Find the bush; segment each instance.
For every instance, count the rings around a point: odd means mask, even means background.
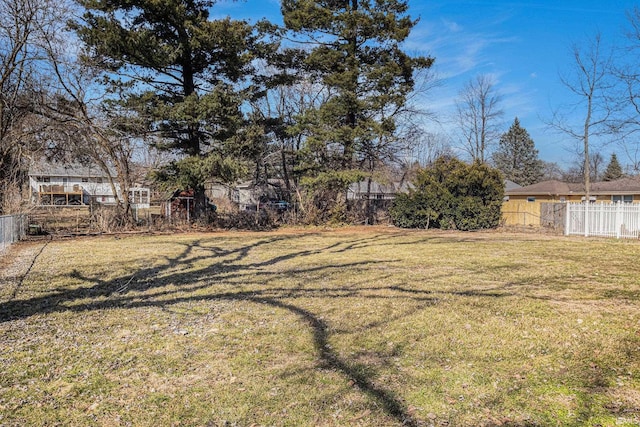
[[[278,215],[266,210],[260,210],[258,211],[246,211],[230,212],[218,215],[213,223],[219,228],[228,229],[255,230],[269,230],[277,228],[279,226]]]
[[[390,209],[390,215],[395,225],[404,228],[428,228],[431,220],[435,218],[435,212],[428,207],[426,203],[421,203],[418,197],[413,197],[407,194],[399,194],[396,198],[393,205]]]
[[[502,176],[498,170],[477,162],[470,165],[451,157],[441,157],[430,166],[419,171],[414,183],[415,188],[407,194],[399,195],[391,208],[390,213],[395,225],[405,228],[430,228],[473,230],[495,228],[500,224],[501,208],[504,189]]]

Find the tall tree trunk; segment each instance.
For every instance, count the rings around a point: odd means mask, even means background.
[[[348,92],[348,97],[347,102],[349,103],[346,120],[350,129],[353,130],[357,127],[357,117],[358,111],[356,97],[356,91],[358,86],[359,66],[357,56],[357,37],[358,25],[354,17],[351,23],[352,27],[350,28],[351,32],[348,38],[348,52],[347,65],[351,74],[351,82]],[[355,150],[354,132],[344,141],[344,148],[343,169],[350,169],[353,165]],[[358,9],[358,0],[351,0],[351,7],[350,14],[354,16]]]
[[[192,64],[191,51],[188,47],[188,35],[182,36],[185,41],[183,44],[184,52],[183,64],[182,66],[183,72],[183,91],[185,99],[195,93],[195,81],[194,72]],[[187,148],[185,151],[187,155],[199,157],[202,155],[200,144],[200,138],[197,124],[188,123],[187,128],[188,139]],[[194,193],[194,214],[195,220],[206,216],[207,203],[204,183],[200,185],[196,185],[193,189]]]
[[[585,202],[588,203],[590,202],[590,172],[589,149],[589,130],[591,121],[592,105],[592,96],[588,96],[587,114],[585,119],[584,128],[583,140],[584,148],[584,175],[585,197]]]
[[[373,218],[371,206],[371,193],[372,179],[370,175],[367,179],[367,189],[365,205],[366,225],[372,225],[373,223]]]

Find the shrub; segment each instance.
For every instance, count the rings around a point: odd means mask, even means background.
[[[395,225],[405,228],[428,228],[430,223],[435,218],[435,211],[429,208],[427,204],[418,197],[413,197],[407,194],[399,194],[396,198],[393,205],[390,209],[390,215]]]
[[[468,164],[451,157],[441,157],[430,166],[419,171],[414,183],[415,187],[408,194],[398,195],[390,212],[395,225],[406,228],[426,228],[431,227],[444,229],[477,230],[497,227],[500,222],[502,201],[504,189],[502,176],[499,171],[479,162]]]

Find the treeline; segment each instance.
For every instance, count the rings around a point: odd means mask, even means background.
[[[417,81],[433,62],[434,58],[408,55],[400,46],[417,22],[409,16],[407,1],[352,0],[347,2],[282,1],[283,27],[264,21],[253,23],[229,18],[213,19],[217,2],[209,0],[99,0],[65,4],[52,0],[2,0],[2,36],[7,51],[3,58],[3,96],[0,168],[3,188],[0,204],[4,212],[12,209],[24,180],[28,161],[42,156],[67,162],[71,159],[97,163],[125,190],[133,183],[133,163],[143,161],[152,168],[150,176],[160,188],[194,188],[197,212],[205,211],[205,183],[215,180],[228,183],[251,177],[258,185],[274,177],[282,180],[296,203],[313,207],[314,221],[322,221],[344,211],[344,200],[348,184],[394,170],[419,130],[413,120],[418,111],[409,101]],[[117,202],[125,209],[128,205],[126,190]]]
[[[390,182],[399,178],[417,177],[417,186],[429,173],[415,169],[415,147],[427,141],[428,153],[420,160],[433,166],[441,155],[454,155],[448,144],[425,132],[420,123],[424,113],[415,96],[432,84],[430,70],[435,58],[409,54],[401,48],[417,22],[409,12],[407,0],[352,0],[339,2],[281,1],[282,27],[266,21],[253,22],[216,17],[216,0],[0,0],[0,214],[22,209],[28,164],[39,159],[88,162],[99,166],[121,190],[117,205],[128,218],[128,188],[135,182],[150,178],[159,189],[194,189],[197,213],[206,212],[205,185],[209,182],[233,183],[249,178],[259,186],[276,177],[284,184],[289,201],[299,207],[299,221],[320,223],[328,221],[373,221],[369,205],[347,203],[347,187],[354,182]],[[488,149],[500,136],[495,120],[501,113],[491,80],[480,77],[464,88],[458,107],[461,141],[476,164],[495,161],[523,174],[522,167],[513,163],[509,149],[529,150],[525,157],[535,170],[525,173],[527,181],[545,176],[533,144],[516,119],[499,150],[504,155],[491,157]],[[427,213],[431,224],[441,221]]]

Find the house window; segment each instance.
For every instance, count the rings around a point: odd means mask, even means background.
[[[376,194],[376,199],[379,200],[383,199],[384,197],[384,195],[382,194]]]
[[[618,202],[629,203],[633,203],[633,195],[612,195],[612,202],[616,203]]]
[[[38,181],[41,182],[49,183],[50,181],[50,177],[48,176],[40,176],[42,177],[38,177]]]
[[[137,204],[150,204],[150,193],[149,189],[143,188],[133,188],[135,189],[130,189],[129,194],[129,199],[130,203]]]
[[[101,184],[103,183],[103,179],[102,177],[98,177],[97,179],[96,177],[96,183]]]
[[[90,182],[89,181],[89,178],[87,177],[82,177],[81,180],[81,182],[86,183]]]
[[[534,197],[527,197],[527,202],[535,202],[536,200],[536,198]]]

